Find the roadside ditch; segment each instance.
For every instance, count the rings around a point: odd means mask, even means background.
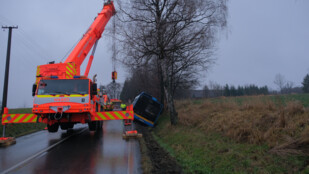
[[[141,150],[142,160],[141,158],[142,163],[141,166],[142,164],[143,173],[147,174],[151,173],[152,174],[160,174],[164,173],[169,174],[178,174],[183,173],[181,167],[173,157],[161,147],[155,139],[152,134],[152,129],[154,128],[150,128],[136,122],[135,124],[138,132],[143,134],[143,138],[139,139]]]

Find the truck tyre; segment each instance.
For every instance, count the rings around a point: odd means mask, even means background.
[[[88,126],[90,131],[101,131],[102,130],[103,122],[104,121],[95,121],[91,122],[88,122]]]
[[[59,125],[60,124],[56,123],[51,125],[47,124],[48,132],[49,132],[53,133],[58,131]]]
[[[72,123],[61,123],[60,126],[62,130],[66,130],[74,127],[74,124]]]
[[[89,131],[96,131],[97,125],[97,121],[93,121],[95,122],[88,122],[88,125]]]
[[[61,123],[60,126],[61,130],[67,130],[68,128],[67,123]]]
[[[69,129],[73,129],[74,125],[74,123],[68,123],[68,127]]]
[[[97,131],[101,131],[103,126],[103,121],[99,121],[97,125]]]

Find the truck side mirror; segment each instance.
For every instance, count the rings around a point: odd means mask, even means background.
[[[97,95],[97,85],[98,84],[94,83],[92,85],[92,95]]]
[[[32,91],[32,96],[35,96],[36,88],[37,90],[37,85],[35,84],[33,84]]]

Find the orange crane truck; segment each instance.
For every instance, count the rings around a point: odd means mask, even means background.
[[[95,83],[95,79],[91,80],[88,75],[92,62],[98,40],[100,39],[106,25],[110,19],[115,13],[114,3],[111,0],[105,3],[103,8],[82,38],[64,62],[57,63],[51,62],[48,64],[37,66],[36,81],[33,87],[32,94],[34,97],[32,113],[30,114],[9,114],[7,107],[2,117],[2,124],[4,125],[12,123],[34,123],[39,122],[46,123],[49,132],[57,132],[59,127],[64,130],[71,128],[77,123],[88,123],[89,130],[93,131],[102,129],[102,124],[104,120],[120,120],[131,121],[134,119],[133,106],[128,106],[126,111],[105,111],[101,98],[102,96],[97,95],[97,84]],[[80,75],[80,67],[91,49],[93,47],[84,75]]]

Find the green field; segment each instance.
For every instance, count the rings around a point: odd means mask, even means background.
[[[43,130],[46,126],[45,124],[39,123],[27,123],[23,124],[12,124],[6,125],[6,136],[9,137],[17,137],[31,133],[39,130]],[[32,109],[30,108],[23,108],[21,109],[11,109],[10,108],[9,113],[32,113]],[[3,132],[3,125],[0,125],[0,136],[2,136]]]
[[[179,124],[176,126],[170,126],[168,115],[162,115],[156,128],[153,135],[157,140],[181,165],[186,173],[309,173],[309,121],[309,116],[308,107],[309,95],[304,95],[261,96],[243,97],[229,97],[210,99],[183,101],[177,101],[176,106],[179,116]]]

